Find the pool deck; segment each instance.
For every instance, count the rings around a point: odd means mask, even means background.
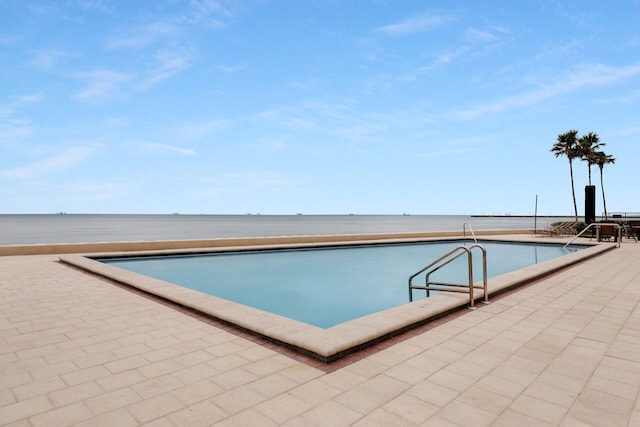
[[[640,426],[640,244],[627,240],[619,247],[500,297],[474,311],[464,311],[328,365],[290,352],[263,340],[149,298],[58,262],[58,255],[0,256],[0,425],[17,426],[127,426],[272,425],[311,426],[370,425],[481,426]]]

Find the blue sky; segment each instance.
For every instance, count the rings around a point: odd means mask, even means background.
[[[204,0],[0,0],[0,213],[97,213],[344,214],[533,214],[538,194],[538,214],[573,214],[568,161],[549,152],[558,134],[573,129],[597,132],[616,163],[605,168],[604,179],[608,211],[639,211],[640,113],[640,0],[576,0],[484,1]],[[574,166],[579,210],[582,214],[587,165],[577,161]],[[597,213],[603,211],[597,166],[592,172],[598,195]]]

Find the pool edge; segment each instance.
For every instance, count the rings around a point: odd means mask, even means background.
[[[308,355],[326,363],[332,362],[369,346],[467,306],[469,301],[467,295],[453,294],[441,294],[426,300],[419,300],[343,323],[327,329],[323,329],[277,315],[178,286],[170,283],[101,263],[82,254],[59,256],[61,262],[138,290],[221,321]],[[593,245],[589,248],[519,270],[492,278],[489,282],[489,292],[490,296],[536,280],[612,249],[613,245]],[[559,242],[555,240],[525,238],[519,236],[515,239],[520,242]],[[483,292],[477,292],[476,297],[481,298]],[[393,241],[407,241],[402,238]],[[493,238],[499,242],[505,239]]]

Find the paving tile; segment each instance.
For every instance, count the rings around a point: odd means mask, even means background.
[[[190,383],[184,386],[173,390],[172,394],[178,398],[182,402],[186,405],[190,405],[216,396],[223,392],[224,389],[209,379],[204,379],[202,380]]]
[[[446,387],[457,391],[458,392],[462,392],[469,388],[475,381],[475,379],[461,373],[453,371],[450,367],[446,367],[432,375],[429,379],[430,382],[439,384]]]
[[[96,396],[101,395],[105,391],[95,382],[87,382],[73,386],[67,387],[63,389],[49,393],[48,396],[50,400],[55,406],[60,407]]]
[[[38,381],[53,377],[59,375],[77,371],[79,367],[71,361],[64,361],[66,362],[57,363],[54,365],[48,365],[38,368],[34,369],[30,369],[29,371],[35,380]]]
[[[352,424],[354,426],[366,427],[371,426],[395,426],[400,427],[404,426],[409,427],[415,426],[411,422],[393,413],[388,412],[381,408],[379,408],[374,410],[361,419]]]
[[[578,379],[572,378],[564,375],[549,371],[545,371],[534,381],[538,382],[543,383],[555,388],[572,392],[577,395],[581,392],[585,385],[587,380],[586,378]]]
[[[30,419],[31,424],[35,427],[41,427],[60,426],[71,425],[91,417],[91,413],[87,407],[81,402],[77,402],[66,406],[56,408],[32,417]]]
[[[10,389],[27,384],[29,384],[33,381],[33,377],[26,371],[20,371],[12,373],[2,373],[2,382],[0,382],[0,390],[6,389]]]
[[[12,390],[10,389],[3,389],[5,390],[0,390],[0,407],[8,405],[12,403],[16,402],[16,398]]]
[[[299,384],[305,383],[308,381],[321,377],[324,373],[318,369],[301,363],[297,363],[287,367],[279,372],[282,375],[290,379]]]
[[[640,390],[640,384],[629,384],[593,375],[588,383],[586,387],[630,400],[635,400]]]
[[[112,411],[119,408],[124,408],[143,399],[132,389],[127,387],[126,387],[89,398],[84,401],[85,405],[92,411],[92,413],[97,415]]]
[[[617,414],[595,406],[578,401],[569,411],[568,418],[583,422],[591,426],[602,427],[621,427],[630,425],[632,424],[628,424],[629,418],[623,415]]]
[[[112,390],[131,385],[148,381],[145,377],[136,370],[129,370],[101,378],[95,381],[106,391]]]
[[[137,421],[124,409],[119,409],[114,411],[108,412],[81,422],[74,424],[74,427],[115,427],[113,426],[122,427],[134,427],[138,425]]]
[[[140,423],[145,423],[161,417],[184,408],[184,405],[176,398],[168,393],[155,396],[154,397],[137,402],[128,406],[128,410],[136,419]]]
[[[570,408],[574,403],[579,393],[567,390],[547,384],[541,381],[537,381],[528,387],[524,392],[525,395],[549,402],[565,408]]]
[[[559,424],[567,412],[567,408],[533,397],[525,395],[520,395],[513,403],[510,408],[518,412],[551,424]]]
[[[211,377],[212,381],[219,385],[224,389],[229,390],[254,381],[258,379],[259,377],[241,368],[236,368]]]
[[[460,394],[459,392],[442,385],[427,380],[418,384],[407,391],[407,394],[415,397],[430,404],[440,407],[444,406],[454,399]]]
[[[305,419],[314,423],[317,425],[328,425],[336,427],[343,426],[350,426],[362,417],[362,415],[356,411],[332,400],[329,400],[300,415]]]
[[[257,376],[265,376],[279,371],[291,365],[289,360],[285,360],[279,355],[274,355],[269,357],[268,357],[255,361],[244,366],[243,369]]]
[[[49,411],[55,409],[54,405],[50,402],[48,398],[43,396],[36,397],[20,401],[4,406],[0,407],[0,425],[3,425],[22,420],[24,420],[34,415]]]
[[[295,397],[312,405],[318,405],[338,395],[343,391],[322,381],[312,381],[294,388],[287,393]]]
[[[284,393],[292,389],[298,385],[297,383],[284,376],[283,376],[278,373],[277,373],[262,377],[251,383],[246,386],[247,389],[255,390],[267,398],[271,398],[279,394]]]
[[[231,354],[220,357],[212,357],[210,361],[205,363],[220,373],[229,371],[233,369],[241,367],[251,363],[251,361],[247,359],[236,354]]]
[[[485,411],[473,405],[469,405],[457,399],[455,399],[437,412],[437,416],[443,418],[463,427],[487,426],[491,424],[496,417],[496,415]]]
[[[102,366],[97,366],[63,374],[61,376],[68,385],[75,385],[94,380],[105,377],[109,375],[109,371]]]
[[[264,396],[264,394],[258,391],[248,388],[239,387],[232,390],[221,393],[211,399],[212,402],[230,414],[236,414],[254,406],[268,399]]]
[[[487,391],[515,400],[516,397],[519,396],[526,387],[526,385],[512,381],[511,380],[489,374],[478,380],[473,386]]]
[[[279,425],[299,416],[301,414],[312,408],[312,405],[290,394],[285,393],[274,397],[257,405],[255,409]]]
[[[67,387],[66,383],[61,378],[57,376],[36,382],[30,382],[26,384],[15,387],[13,387],[13,392],[18,400],[24,400],[54,391],[62,389]]]
[[[445,362],[427,357],[425,356],[419,355],[417,356],[406,361],[406,362],[390,368],[385,373],[385,375],[395,378],[409,384],[414,385],[424,380],[448,364]]]
[[[213,426],[220,427],[242,426],[251,427],[267,427],[278,425],[254,409],[250,409],[234,415],[220,422],[213,424]]]
[[[485,390],[479,387],[473,386],[456,398],[455,400],[466,405],[474,407],[486,413],[496,416],[503,412],[514,400],[503,395]]]
[[[172,375],[164,375],[131,385],[131,388],[142,397],[146,399],[160,394],[180,388],[183,384],[179,379]]]
[[[460,424],[455,423],[440,416],[436,414],[423,422],[421,425],[423,427],[460,427]]]
[[[362,359],[343,369],[349,372],[366,379],[371,378],[385,371],[388,367],[380,363],[367,359]]]
[[[396,415],[404,420],[416,425],[421,423],[437,412],[440,408],[437,406],[428,402],[407,394],[401,394],[384,404],[381,408],[388,412]]]
[[[367,380],[368,377],[363,376],[352,371],[347,369],[344,369],[319,377],[319,381],[327,384],[335,388],[343,391],[348,390]]]
[[[516,426],[521,427],[556,427],[558,424],[546,422],[534,417],[509,409],[508,409],[495,419],[492,424],[493,427],[512,427]]]
[[[590,388],[586,388],[580,395],[578,400],[586,405],[590,405],[594,407],[600,408],[609,412],[624,415],[625,417],[629,415],[633,409],[635,403],[635,399],[628,399]]]
[[[189,384],[198,381],[202,379],[209,378],[216,374],[216,370],[212,368],[205,364],[199,364],[197,365],[189,366],[178,370],[170,374],[176,378],[184,384]]]
[[[168,415],[168,418],[177,426],[191,426],[189,427],[209,426],[226,418],[228,414],[220,408],[211,402],[206,400],[192,405]]]

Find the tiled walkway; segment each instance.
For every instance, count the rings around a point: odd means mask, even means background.
[[[474,426],[640,426],[640,244],[626,242],[622,247],[501,298],[476,311],[470,311],[423,332],[337,368],[321,369],[250,339],[56,262],[55,256],[0,257],[0,426],[135,426],[280,425],[303,426],[377,425]]]

